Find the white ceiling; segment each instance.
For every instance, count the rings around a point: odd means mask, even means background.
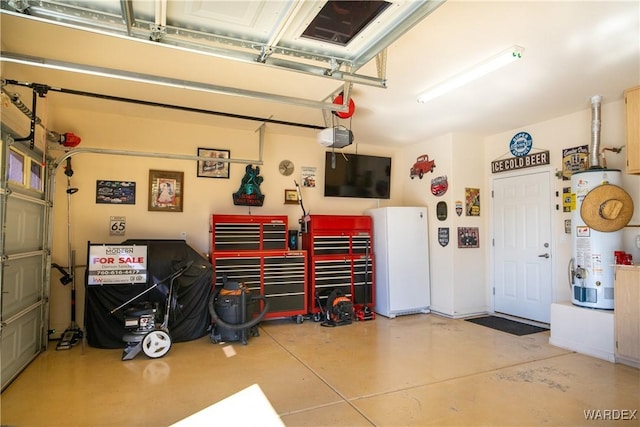
[[[357,107],[352,119],[338,122],[352,128],[356,143],[398,146],[416,143],[450,132],[490,135],[589,108],[591,95],[602,95],[604,103],[620,100],[624,89],[640,84],[640,1],[467,1],[447,0],[387,47],[386,88],[354,83],[351,94]],[[55,87],[207,110],[321,127],[325,126],[325,117],[320,109],[269,100],[258,100],[240,96],[246,91],[255,91],[281,97],[324,101],[343,87],[341,81],[282,69],[254,62],[240,62],[148,41],[133,41],[124,37],[84,31],[4,12],[1,16],[1,51],[126,71],[238,89],[235,95],[212,94],[178,87],[168,87],[46,69],[2,61],[2,78],[44,84]],[[47,94],[48,108],[80,108],[115,113],[233,126],[258,127],[255,122],[66,94],[54,91]],[[419,92],[513,45],[525,47],[523,59],[479,80],[425,104],[415,101]],[[375,58],[357,70],[358,74],[376,77],[378,73]],[[315,135],[315,129],[286,126],[286,131]],[[256,24],[249,21],[237,25],[257,29]],[[223,6],[222,2],[192,2],[183,4],[199,3]],[[69,129],[56,129],[62,132],[73,131],[74,123],[68,123]],[[245,5],[250,8],[263,3],[254,1]]]

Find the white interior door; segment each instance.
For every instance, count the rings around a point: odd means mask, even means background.
[[[546,323],[550,323],[550,308],[552,296],[551,210],[552,195],[550,188],[550,172],[542,172],[493,179],[493,201],[494,259],[494,311]]]

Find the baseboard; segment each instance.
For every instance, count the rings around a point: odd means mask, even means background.
[[[486,311],[470,313],[460,314],[451,315],[451,314],[440,312],[432,308],[430,313],[436,314],[440,316],[445,317],[452,319],[462,319],[481,316],[484,316],[488,314]]]

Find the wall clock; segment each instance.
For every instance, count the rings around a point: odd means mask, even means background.
[[[279,165],[279,171],[282,175],[287,176],[291,175],[293,173],[294,169],[294,165],[292,161],[288,160],[282,160]]]

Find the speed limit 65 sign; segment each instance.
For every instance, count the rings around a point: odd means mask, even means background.
[[[110,235],[124,235],[126,228],[126,218],[122,216],[110,216],[110,229],[109,231]]]

